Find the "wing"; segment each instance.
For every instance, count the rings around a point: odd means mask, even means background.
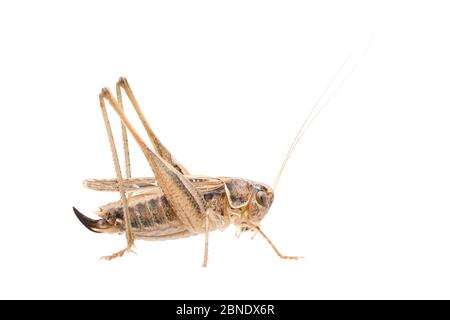
[[[117,179],[87,179],[83,181],[83,186],[89,189],[97,191],[115,192],[119,192],[119,188],[118,184]],[[156,180],[153,178],[149,178],[146,177],[142,178],[135,178],[123,179],[123,186],[125,192],[136,191],[143,188],[152,188],[157,187]]]
[[[155,178],[153,177],[136,177],[136,178],[123,179],[123,185],[126,192],[143,192],[148,191],[150,192],[154,189],[159,188]],[[83,186],[91,190],[107,192],[119,192],[119,188],[117,179],[87,179],[83,181]],[[223,183],[220,179],[211,177],[201,176],[186,176],[187,179],[198,189],[203,192],[209,191],[223,187]]]

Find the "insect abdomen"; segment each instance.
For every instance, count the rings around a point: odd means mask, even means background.
[[[178,234],[186,229],[170,207],[165,197],[162,193],[147,195],[141,195],[133,196],[128,199],[128,206],[130,215],[132,230],[137,238],[147,238],[155,237],[157,241],[163,236],[167,237],[173,235]],[[123,219],[123,208],[120,202],[114,202],[102,207],[99,215],[105,219],[108,223],[116,225],[121,232],[125,231],[125,225]]]
[[[161,193],[155,193],[150,195],[146,194],[131,196],[128,200],[128,204],[133,234],[138,238],[149,240],[175,239],[182,237],[186,237],[194,234],[188,231],[176,215],[170,206],[165,196]],[[226,204],[224,192],[218,191],[204,193],[204,195],[207,207],[210,211],[210,231],[224,228],[229,225],[229,220],[226,216]],[[102,207],[98,214],[110,224],[118,227],[121,233],[125,231],[125,225],[123,219],[123,208],[120,202],[115,202]]]
[[[180,221],[174,213],[164,196],[159,196],[155,197],[145,198],[141,201],[137,202],[134,206],[130,208],[131,223],[134,231],[151,231],[169,225],[180,225]]]

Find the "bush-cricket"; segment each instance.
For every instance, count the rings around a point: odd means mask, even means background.
[[[162,240],[183,238],[199,234],[205,234],[203,264],[206,268],[208,260],[208,233],[215,230],[223,230],[233,223],[237,228],[237,234],[250,230],[262,236],[281,259],[297,259],[303,257],[282,255],[261,228],[260,223],[270,208],[274,199],[274,191],[289,158],[302,135],[325,105],[329,99],[318,109],[318,104],[347,62],[348,57],[331,80],[322,95],[316,103],[301,126],[282,164],[273,186],[242,178],[222,177],[211,177],[192,175],[187,170],[160,141],[149,125],[126,78],[120,78],[116,85],[117,100],[107,88],[103,88],[99,96],[99,101],[112,154],[116,176],[116,179],[90,179],[83,182],[84,186],[92,190],[120,192],[120,200],[101,207],[97,213],[100,219],[94,220],[84,215],[74,208],[74,212],[83,225],[92,231],[102,233],[125,233],[127,241],[126,248],[104,258],[110,260],[132,250],[135,239],[152,240]],[[140,148],[152,169],[154,177],[136,178],[131,176],[130,159],[128,140],[129,132]],[[125,178],[123,176],[107,111],[105,101],[112,107],[121,120],[121,129],[125,159]],[[155,150],[149,148],[125,114],[122,99],[122,89],[128,98],[136,112]]]

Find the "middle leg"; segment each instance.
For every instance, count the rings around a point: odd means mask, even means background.
[[[205,236],[204,251],[204,255],[202,267],[207,267],[208,258],[209,240],[209,210],[206,210],[205,221]]]

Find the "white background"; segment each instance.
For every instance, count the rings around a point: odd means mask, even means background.
[[[3,1],[0,5],[0,145],[1,149],[0,272],[0,298],[147,298],[152,299],[243,298],[450,298],[450,103],[450,22],[447,2],[383,1],[372,2],[354,1],[125,1]],[[162,140],[193,174],[236,176],[271,183],[299,126],[350,51],[356,68],[304,136],[289,163],[277,189],[276,200],[262,226],[283,253],[305,255],[304,261],[281,261],[260,237],[235,239],[233,229],[211,234],[209,268],[201,268],[203,237],[161,242],[137,242],[137,253],[108,263],[98,258],[124,247],[124,237],[90,233],[78,222],[71,209],[72,204],[91,216],[98,206],[119,198],[83,189],[80,182],[86,178],[113,177],[113,167],[98,103],[98,93],[102,86],[113,87],[118,77],[126,74],[152,126]],[[136,175],[152,175],[142,156],[134,152],[133,169]],[[367,39],[374,39],[364,58],[359,58]]]

